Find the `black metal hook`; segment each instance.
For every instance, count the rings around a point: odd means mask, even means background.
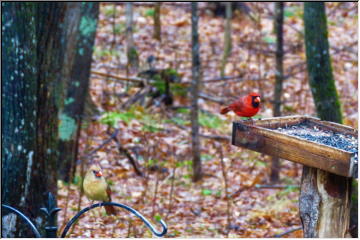
[[[41,236],[39,232],[31,220],[18,210],[14,208],[4,204],[1,205],[1,207],[6,209],[10,210],[10,211],[15,213],[29,225],[33,232],[36,238],[41,238]]]
[[[142,220],[152,232],[156,236],[160,237],[164,236],[167,232],[167,227],[166,223],[162,220],[160,219],[159,223],[161,224],[163,228],[161,232],[158,232],[152,224],[141,214],[136,210],[126,205],[118,203],[112,202],[103,202],[101,203],[97,203],[85,208],[80,211],[69,221],[64,229],[63,233],[61,234],[61,238],[65,238],[66,235],[72,225],[81,215],[90,210],[98,207],[105,206],[110,206],[110,205],[123,208],[131,212]]]

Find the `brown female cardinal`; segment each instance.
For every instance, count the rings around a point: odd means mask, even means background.
[[[261,99],[259,94],[252,92],[247,95],[239,98],[239,99],[232,103],[227,107],[223,108],[220,112],[221,114],[225,114],[232,110],[237,115],[243,117],[250,117],[250,118],[255,115],[256,115],[260,108],[260,105]]]
[[[111,201],[111,190],[102,174],[101,169],[98,165],[94,164],[90,166],[90,167],[86,173],[83,183],[83,187],[85,195],[91,200],[101,201],[108,202],[106,201]],[[116,215],[115,207],[111,206],[104,206],[107,214],[110,215]]]

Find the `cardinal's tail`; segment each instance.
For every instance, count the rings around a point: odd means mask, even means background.
[[[104,205],[107,215],[116,215],[116,211],[114,207],[115,206],[109,205],[105,206]]]
[[[114,206],[110,205],[106,205],[105,207],[104,205],[107,215],[116,215],[116,208],[115,210]],[[112,201],[111,198],[112,193],[110,188],[108,185],[106,191],[108,197],[108,201],[110,202]]]
[[[224,107],[226,108],[222,108],[220,112],[221,114],[225,114],[229,112],[231,109],[228,107]]]

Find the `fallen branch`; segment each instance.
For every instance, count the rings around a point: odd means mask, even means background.
[[[302,227],[298,227],[291,229],[279,234],[277,234],[271,237],[274,238],[279,238],[283,237],[283,236],[291,233],[302,229]]]
[[[112,134],[111,137],[112,135],[111,139],[115,141],[117,145],[119,152],[125,155],[128,159],[133,167],[135,171],[138,176],[144,176],[144,175],[140,170],[137,162],[132,156],[128,150],[122,146],[116,137],[116,135]]]
[[[256,184],[255,187],[258,188],[276,189],[280,189],[293,188],[300,188],[300,186],[298,185],[266,185]]]
[[[142,78],[133,77],[131,78],[127,77],[123,77],[110,74],[101,72],[93,71],[91,71],[91,74],[99,75],[100,76],[114,79],[120,81],[127,81],[131,82],[140,83],[144,84],[147,80]]]
[[[209,79],[205,79],[201,82],[204,83],[210,83],[224,81],[233,80],[235,79],[241,81],[243,80],[241,76],[223,76],[225,77],[220,77]]]
[[[86,155],[85,154],[84,158],[88,158],[92,156],[94,154],[99,150],[109,143],[110,143],[113,138],[117,138],[116,137],[119,131],[119,129],[116,129],[114,133],[112,133],[110,137],[104,141],[103,142],[102,144],[101,144],[96,148]]]
[[[214,102],[221,104],[224,104],[224,101],[221,99],[208,95],[202,92],[199,92],[199,97],[206,100]]]
[[[151,88],[150,86],[146,86],[145,88],[142,88],[137,92],[124,103],[121,108],[123,109],[127,109],[128,108],[132,105],[138,101],[140,101],[145,98],[148,93],[150,92]]]

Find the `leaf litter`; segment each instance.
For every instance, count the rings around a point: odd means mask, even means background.
[[[166,237],[271,237],[294,228],[301,226],[298,210],[299,188],[286,187],[300,185],[301,166],[288,161],[281,161],[280,184],[286,186],[280,189],[257,187],[269,182],[271,160],[268,156],[235,147],[228,142],[221,142],[227,176],[230,205],[231,225],[227,226],[227,203],[219,153],[212,138],[201,138],[201,149],[204,177],[199,183],[192,183],[191,144],[188,111],[180,112],[156,106],[144,107],[134,106],[127,110],[120,108],[140,88],[124,82],[119,82],[92,74],[90,89],[91,98],[99,110],[107,114],[103,121],[92,121],[83,126],[79,146],[80,159],[108,138],[107,130],[112,127],[120,129],[118,140],[140,164],[145,177],[138,176],[126,157],[118,152],[116,144],[112,142],[91,157],[100,162],[104,170],[104,174],[112,189],[112,201],[129,205],[139,211],[160,229],[154,218],[162,217],[170,228]],[[271,117],[275,73],[273,19],[273,3],[248,3],[255,16],[260,16],[260,26],[241,15],[233,18],[233,48],[226,67],[226,75],[239,77],[232,81],[221,81],[203,84],[200,91],[229,102],[243,92],[260,90],[264,101],[260,113],[261,117]],[[134,41],[140,57],[140,71],[147,68],[146,58],[153,54],[156,58],[156,68],[174,68],[180,73],[183,82],[191,82],[191,29],[190,6],[186,3],[161,3],[162,42],[153,39],[153,21],[150,13],[152,6],[134,3]],[[357,64],[357,3],[339,3],[326,3],[328,19],[330,51],[337,88],[344,113],[344,124],[357,128]],[[284,25],[285,49],[285,77],[283,95],[283,115],[305,114],[316,115],[307,79],[303,41],[303,22],[301,18],[301,3],[286,3],[286,13]],[[125,14],[125,5],[121,3],[101,3],[99,20],[93,58],[92,70],[126,77]],[[132,215],[124,211],[116,217],[106,215],[103,209],[97,209],[83,216],[68,236],[85,238],[92,237],[153,237],[150,231]],[[223,43],[224,19],[209,14],[205,3],[199,3],[200,22],[201,60],[204,80],[219,77]],[[199,108],[211,114],[203,114],[200,132],[206,135],[220,135],[231,136],[232,121],[238,119],[233,115],[222,116],[218,114],[220,107],[218,103],[199,99]],[[77,182],[69,185],[59,182],[58,204],[62,209],[58,221],[60,226],[78,211],[79,198],[80,168],[77,164]],[[189,96],[177,96],[174,100],[174,106],[189,106]],[[81,209],[92,203],[84,195],[81,199]],[[291,233],[282,237],[302,237],[302,230]],[[136,72],[129,75],[136,76]]]

